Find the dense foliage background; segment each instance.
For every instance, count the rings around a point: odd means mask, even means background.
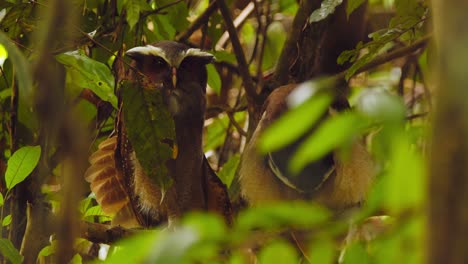
[[[435,2],[436,10],[423,0],[351,0],[298,1],[294,0],[225,1],[191,0],[122,0],[26,1],[5,0],[0,3],[0,175],[4,175],[0,195],[2,230],[0,252],[6,261],[32,263],[38,258],[41,262],[74,263],[99,259],[112,263],[241,263],[252,261],[255,254],[260,263],[333,263],[338,259],[345,263],[462,263],[467,261],[467,201],[465,103],[466,78],[464,72],[467,54],[466,29],[460,28],[467,5],[455,1]],[[121,72],[129,64],[122,52],[132,47],[166,39],[179,41],[211,51],[218,60],[208,67],[208,102],[205,126],[204,148],[211,165],[228,188],[233,202],[237,205],[239,194],[236,172],[245,143],[255,127],[266,95],[281,84],[307,81],[304,86],[333,91],[340,79],[346,79],[351,88],[348,98],[354,109],[326,119],[306,141],[309,147],[295,154],[292,167],[297,169],[332,149],[339,149],[345,156],[350,140],[364,135],[379,168],[377,180],[365,204],[351,216],[352,228],[348,233],[349,222],[337,220],[324,208],[308,202],[287,202],[273,206],[240,209],[232,226],[227,227],[219,216],[197,213],[185,216],[175,228],[136,231],[107,228],[109,217],[103,213],[83,178],[88,156],[113,131],[118,103],[117,89]],[[337,63],[347,65],[348,69],[333,74],[308,76],[299,74],[285,82],[283,77],[291,65],[288,56],[295,39],[309,38],[311,43],[327,45],[320,33],[332,34],[332,19],[342,9],[348,17],[367,4],[367,10],[364,40],[340,55]],[[266,133],[261,143],[263,150],[286,144],[304,132],[304,123],[315,113],[324,109],[310,107],[314,97],[290,112]],[[300,19],[319,34],[307,35],[293,26]],[[306,49],[301,56],[314,58],[316,49]],[[433,16],[435,23],[437,46],[433,40]],[[306,237],[292,242],[296,232]],[[438,61],[443,61],[440,68],[431,67]],[[139,233],[124,240],[120,238]]]

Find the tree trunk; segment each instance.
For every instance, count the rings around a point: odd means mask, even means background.
[[[468,143],[468,105],[465,100],[468,96],[468,77],[467,73],[468,57],[468,27],[463,23],[468,9],[468,1],[448,0],[450,1],[434,0],[433,4],[435,35],[438,53],[438,78],[437,105],[434,122],[430,163],[429,223],[428,246],[428,263],[468,263]]]

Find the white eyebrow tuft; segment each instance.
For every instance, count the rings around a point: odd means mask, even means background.
[[[215,59],[215,56],[212,54],[208,52],[203,51],[197,48],[189,48],[189,49],[182,51],[178,57],[177,58],[174,65],[178,68],[184,59],[189,56],[201,57],[205,57],[213,59]]]
[[[131,56],[133,54],[149,55],[158,56],[162,58],[167,62],[170,63],[170,62],[166,56],[166,54],[164,50],[158,47],[156,47],[151,45],[147,45],[145,46],[138,46],[130,49],[125,52],[126,54]]]
[[[215,59],[215,56],[212,54],[208,52],[206,52],[196,48],[190,48],[185,51],[184,57],[189,56],[209,57]]]

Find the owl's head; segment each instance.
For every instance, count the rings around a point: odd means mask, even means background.
[[[162,91],[170,112],[176,117],[182,117],[203,114],[205,106],[205,97],[207,78],[206,64],[210,63],[215,59],[212,54],[188,46],[184,44],[172,41],[161,41],[150,45],[135,47],[128,50],[126,54],[135,61],[136,68],[142,73],[153,83],[162,88]]]

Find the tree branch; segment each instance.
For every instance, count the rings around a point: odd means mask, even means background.
[[[292,31],[288,36],[281,54],[279,58],[274,76],[274,81],[278,86],[282,85],[287,84],[289,77],[289,70],[291,63],[291,58],[295,58],[297,55],[297,44],[298,42],[305,24],[313,10],[319,7],[321,1],[313,0],[303,0],[300,5],[291,27]]]
[[[354,76],[358,74],[369,70],[398,58],[406,56],[426,46],[428,42],[432,37],[432,33],[426,36],[415,42],[411,45],[395,50],[389,53],[378,56],[368,63],[364,65],[356,71],[353,75]],[[344,71],[334,76],[338,79],[344,79],[346,75],[347,71]]]
[[[80,231],[81,237],[95,243],[100,243],[111,244],[123,238],[128,237],[136,233],[136,229],[128,229],[118,226],[113,227],[105,224],[93,223],[84,221],[80,223]]]
[[[254,10],[254,3],[252,2],[246,6],[236,18],[233,22],[234,26],[236,29],[240,27],[246,20]],[[224,32],[223,34],[218,41],[217,45],[216,43],[216,49],[220,49],[224,48],[226,44],[229,39],[229,32]]]
[[[258,98],[253,81],[250,75],[248,66],[246,61],[244,52],[240,43],[235,26],[231,17],[230,12],[224,0],[217,0],[218,6],[221,13],[224,19],[227,30],[229,33],[236,58],[238,62],[239,67],[239,71],[242,78],[247,96],[247,100],[249,101],[249,105],[253,105],[257,98]]]
[[[151,15],[159,13],[163,10],[170,7],[174,5],[176,5],[183,1],[184,0],[177,0],[173,2],[172,2],[155,9],[145,13],[141,15],[143,19]]]
[[[193,22],[184,32],[182,32],[175,37],[176,41],[182,42],[186,42],[193,33],[209,20],[210,17],[217,8],[217,0],[213,0],[209,5],[205,11],[196,19]]]
[[[393,60],[410,54],[426,46],[428,42],[432,37],[432,33],[428,35],[415,42],[411,45],[398,49],[386,54],[377,57],[373,60],[362,67],[357,71],[356,71],[355,75],[369,70],[383,64]]]
[[[229,119],[233,126],[234,126],[241,136],[247,137],[248,136],[247,134],[240,125],[235,119],[232,113],[230,112],[226,112],[227,115]]]

